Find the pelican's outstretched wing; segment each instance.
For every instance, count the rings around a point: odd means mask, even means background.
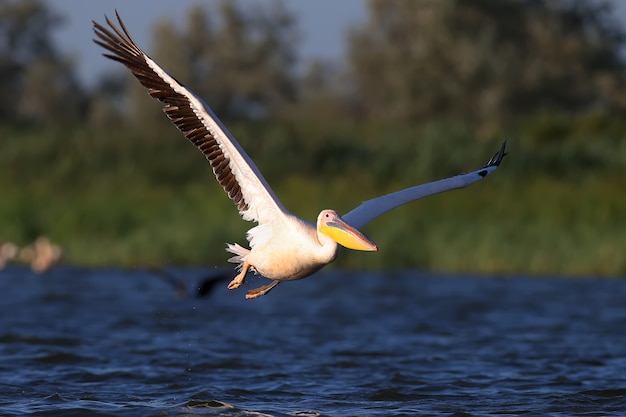
[[[285,213],[286,211],[248,155],[212,111],[202,100],[167,73],[142,51],[131,37],[119,15],[116,11],[120,29],[106,17],[106,21],[110,29],[94,22],[95,42],[110,52],[103,55],[125,65],[148,91],[150,95],[164,104],[163,110],[172,122],[207,158],[218,181],[237,206],[243,218],[261,223]]]
[[[361,227],[375,218],[395,208],[421,198],[454,189],[466,187],[482,179],[489,174],[496,170],[506,153],[505,151],[506,141],[504,141],[501,146],[500,150],[480,169],[448,178],[416,186],[366,201],[342,217],[348,223],[352,226],[357,228]]]

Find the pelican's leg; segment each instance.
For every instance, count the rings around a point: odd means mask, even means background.
[[[248,271],[251,266],[247,261],[244,261],[243,265],[242,265],[240,273],[228,284],[228,289],[231,290],[235,289],[239,287],[243,284],[246,275]]]
[[[254,289],[250,290],[245,296],[246,299],[251,299],[260,297],[270,292],[274,287],[280,283],[280,281],[274,280],[276,281],[272,281],[270,284]]]

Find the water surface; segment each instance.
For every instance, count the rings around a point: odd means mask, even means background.
[[[272,293],[257,300],[244,300],[245,288],[229,292],[221,282],[207,297],[197,298],[193,289],[211,269],[170,269],[188,288],[182,292],[160,277],[143,270],[58,268],[40,276],[20,267],[0,270],[0,415],[129,416],[479,416],[486,415],[589,416],[622,415],[626,412],[626,280],[506,277],[438,276],[421,272],[365,273],[330,270],[302,281],[278,285]],[[251,278],[247,288],[266,284],[262,278]]]

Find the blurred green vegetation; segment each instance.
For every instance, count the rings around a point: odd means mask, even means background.
[[[190,10],[189,23],[210,42],[211,49],[167,21],[155,25],[158,62],[185,73],[174,75],[212,103],[264,174],[284,204],[295,214],[312,221],[324,207],[347,212],[362,201],[388,192],[479,168],[507,138],[509,155],[495,174],[467,189],[434,196],[394,210],[363,228],[380,246],[379,254],[346,251],[333,265],[354,268],[420,268],[459,272],[626,275],[626,117],[626,83],[619,51],[626,37],[612,25],[602,2],[460,1],[374,1],[369,2],[370,20],[350,33],[348,55],[343,63],[311,62],[296,74],[295,19],[282,7],[247,14],[236,2],[222,2],[215,8]],[[95,87],[79,89],[66,61],[44,35],[57,20],[41,1],[0,1],[0,28],[18,40],[0,44],[0,54],[10,71],[11,93],[17,106],[3,106],[0,113],[0,237],[23,246],[43,234],[63,247],[67,263],[86,265],[223,264],[229,256],[224,250],[227,241],[246,245],[245,231],[254,225],[243,221],[215,180],[207,162],[165,118],[158,107],[124,72],[106,76]],[[50,78],[24,77],[40,65],[51,70],[56,82],[48,95],[32,98]],[[528,13],[519,19],[518,33],[496,18],[513,11]],[[239,61],[230,49],[214,50],[232,42],[247,46],[240,52],[255,62]],[[524,59],[513,58],[510,48],[523,44]],[[419,23],[441,33],[408,30]],[[548,52],[564,45],[570,45],[554,60]],[[487,32],[463,38],[474,26]],[[15,44],[32,53],[14,54]],[[21,32],[10,25],[22,18]],[[201,81],[209,67],[213,71],[207,82]],[[447,55],[432,59],[438,47]],[[564,91],[563,81],[571,82],[572,90]],[[533,26],[538,15],[545,26]],[[537,49],[545,59],[531,56]],[[33,53],[43,47],[47,54]]]
[[[80,129],[4,129],[0,133],[9,144],[1,155],[3,203],[0,207],[0,224],[4,239],[24,244],[45,233],[63,246],[67,262],[86,265],[221,264],[226,261],[225,242],[245,243],[245,232],[253,224],[242,221],[235,208],[217,184],[204,158],[173,127],[147,139],[130,130],[112,128],[109,132]],[[355,268],[426,268],[447,271],[514,272],[581,274],[626,274],[623,250],[626,246],[625,150],[600,134],[591,147],[568,140],[568,148],[538,154],[520,139],[509,140],[509,154],[498,172],[472,187],[421,200],[383,216],[363,228],[382,248],[378,254],[344,253],[335,264]],[[409,129],[377,126],[280,125],[237,123],[232,130],[250,152],[285,205],[295,214],[313,220],[324,207],[347,212],[361,201],[405,187],[474,169],[483,164],[498,147],[500,137],[478,142],[469,131],[447,125]],[[318,150],[309,153],[300,148],[315,136]]]

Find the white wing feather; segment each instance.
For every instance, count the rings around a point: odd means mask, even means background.
[[[347,223],[354,227],[359,228],[381,215],[397,207],[422,198],[454,189],[463,188],[481,180],[489,174],[497,169],[502,159],[506,155],[505,151],[506,141],[504,141],[499,151],[489,160],[487,164],[480,169],[448,178],[412,187],[372,199],[364,202],[348,213],[342,216]]]

